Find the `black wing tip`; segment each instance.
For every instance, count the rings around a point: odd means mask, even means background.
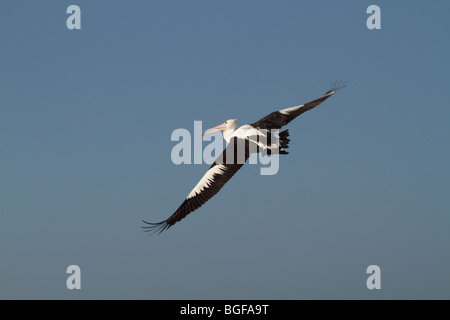
[[[155,234],[155,233],[159,234],[164,231],[168,229],[171,225],[167,222],[167,220],[161,222],[155,223],[148,222],[144,220],[141,221],[146,224],[146,226],[142,226],[140,227],[144,229],[144,232],[147,232],[151,234]]]
[[[341,90],[347,86],[347,84],[343,81],[338,80],[334,81],[330,87],[330,88],[325,94],[325,95],[329,94],[333,94]]]

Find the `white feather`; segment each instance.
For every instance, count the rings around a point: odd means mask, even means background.
[[[305,105],[298,105],[300,106],[296,106],[280,110],[278,111],[282,114],[288,115],[288,114],[297,110],[304,106]]]
[[[222,174],[225,170],[226,166],[222,164],[218,164],[213,167],[209,169],[194,188],[189,194],[187,197],[187,199],[191,198],[203,191],[206,187],[210,186],[213,182],[214,175],[217,174]]]

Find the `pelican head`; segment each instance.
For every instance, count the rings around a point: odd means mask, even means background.
[[[237,128],[237,120],[235,119],[229,119],[224,123],[222,124],[207,130],[200,134],[202,135],[206,135],[221,131],[225,131],[224,134],[226,133],[230,133],[234,132]]]

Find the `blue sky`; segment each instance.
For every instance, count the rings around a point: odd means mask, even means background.
[[[2,1],[0,16],[0,299],[397,299],[450,299],[450,235],[449,104],[449,1],[387,1],[88,1]],[[273,111],[301,104],[321,96],[335,79],[347,82],[347,87],[314,110],[309,111],[288,125],[291,134],[290,155],[281,158],[279,174],[261,177],[258,165],[245,166],[213,199],[162,235],[152,237],[140,230],[141,220],[160,221],[171,215],[207,169],[207,165],[173,165],[170,156],[172,148],[171,133],[179,127],[193,131],[194,121],[201,120],[207,129],[235,117],[240,125],[251,123]],[[373,3],[381,7],[381,30],[366,29],[366,8]],[[81,267],[81,290],[66,289],[66,267],[75,264]],[[81,30],[66,29],[67,7],[73,3],[81,7]],[[366,289],[366,267],[380,265],[382,290]]]

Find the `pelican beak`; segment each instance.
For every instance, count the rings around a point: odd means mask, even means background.
[[[203,135],[201,136],[211,134],[217,132],[224,131],[228,128],[226,128],[226,123],[221,124],[213,128],[207,130],[200,134]]]

